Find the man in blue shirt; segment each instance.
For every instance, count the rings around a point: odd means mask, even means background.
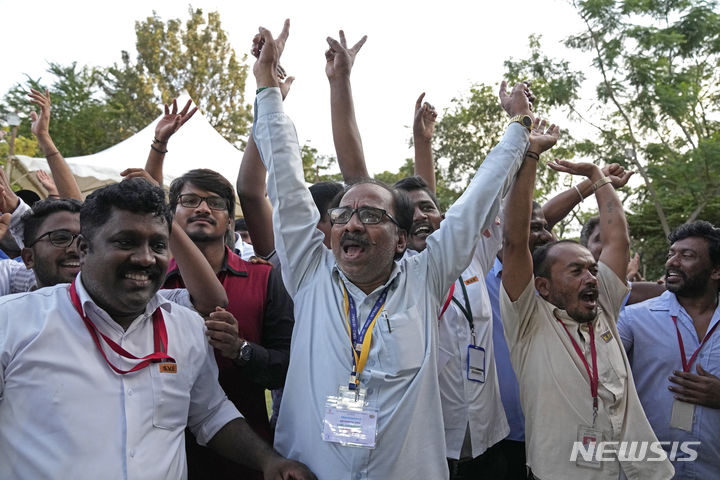
[[[720,333],[714,332],[720,320],[720,310],[718,306],[718,291],[720,287],[720,230],[704,220],[679,226],[669,237],[671,244],[666,263],[666,292],[659,297],[627,307],[619,318],[618,329],[629,358],[638,393],[651,425],[675,466],[677,479],[701,479],[716,478],[720,469],[720,354]]]

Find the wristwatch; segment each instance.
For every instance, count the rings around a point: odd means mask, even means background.
[[[238,356],[236,359],[237,363],[242,364],[246,364],[251,360],[253,351],[252,344],[245,340],[244,340],[239,350]]]
[[[520,114],[521,115],[516,115],[510,118],[508,125],[512,123],[517,122],[524,126],[530,131],[532,130],[533,122],[532,118],[528,115],[524,115]]]

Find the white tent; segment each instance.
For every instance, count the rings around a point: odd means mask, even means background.
[[[199,110],[170,139],[163,169],[165,187],[169,185],[173,179],[194,168],[208,168],[219,172],[234,186],[243,153],[226,140],[214,129]],[[129,167],[144,167],[154,135],[156,122],[164,115],[160,114],[153,122],[131,137],[103,151],[90,155],[65,158],[77,181],[84,196],[103,185],[121,181],[120,172]],[[21,186],[41,192],[36,180],[28,172],[41,169],[50,172],[46,159],[17,155],[12,180],[18,182]],[[177,100],[180,108],[187,102],[187,98]]]

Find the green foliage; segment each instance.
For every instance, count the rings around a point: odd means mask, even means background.
[[[211,12],[205,17],[201,9],[194,10],[190,7],[188,11],[190,18],[183,24],[178,18],[163,22],[155,12],[143,22],[136,22],[137,48],[138,55],[136,64],[132,66],[124,53],[122,66],[109,73],[109,90],[122,96],[123,92],[119,90],[134,86],[140,99],[148,100],[151,85],[162,103],[168,103],[185,91],[195,100],[210,123],[229,141],[241,146],[243,137],[247,135],[251,117],[251,107],[245,103],[244,92],[247,75],[246,55],[238,58],[222,28],[219,12]]]
[[[342,182],[342,175],[339,173],[332,174],[328,172],[334,169],[337,163],[337,159],[333,156],[324,155],[320,155],[317,149],[308,145],[303,145],[301,149],[301,157],[303,165],[304,178],[307,183],[314,183],[322,181],[333,181]]]
[[[27,96],[30,87],[43,91],[46,87],[50,92],[52,101],[52,118],[50,126],[50,132],[57,147],[67,157],[97,152],[110,146],[114,143],[108,132],[108,116],[102,101],[98,97],[98,87],[96,79],[96,70],[86,67],[78,67],[76,63],[66,67],[50,62],[48,70],[54,80],[49,85],[40,79],[27,78],[23,85],[17,84],[5,95],[3,109],[17,111],[23,120],[19,128],[18,135],[28,138],[32,137],[30,130],[30,113],[34,108]]]
[[[666,237],[670,230],[687,221],[703,218],[718,225],[720,178],[717,174],[720,160],[720,131],[717,119],[720,114],[720,16],[715,1],[667,0],[663,1],[629,0],[618,2],[602,0],[575,1],[575,5],[586,26],[586,30],[568,39],[566,45],[592,53],[594,65],[602,77],[596,89],[600,104],[598,113],[602,119],[599,137],[595,145],[584,144],[587,151],[611,159],[626,157],[630,165],[640,172],[644,183],[626,205],[631,233],[649,271],[648,278],[659,277],[667,247]]]

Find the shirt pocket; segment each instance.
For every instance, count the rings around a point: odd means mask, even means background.
[[[393,313],[387,317],[379,319],[386,324],[382,326],[386,355],[393,361],[388,367],[390,372],[395,374],[414,373],[422,366],[426,353],[426,332],[424,326],[424,322],[415,306],[411,306],[406,311]]]
[[[158,428],[169,429],[184,428],[187,423],[190,401],[190,387],[186,377],[179,367],[175,373],[163,371],[160,366],[164,364],[153,363],[149,366],[151,373],[153,396],[153,425]]]

